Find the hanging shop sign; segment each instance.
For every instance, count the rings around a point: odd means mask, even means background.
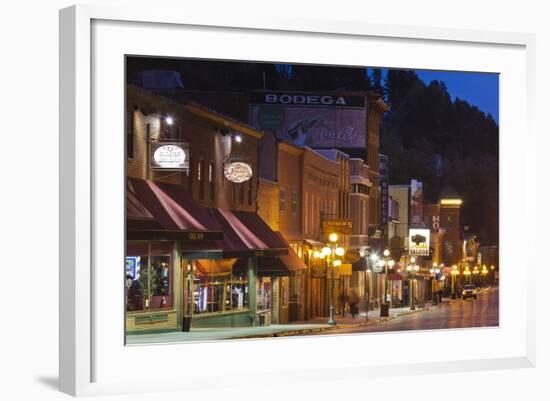
[[[311,274],[313,278],[323,278],[327,277],[327,270],[325,265],[315,265],[311,266]]]
[[[151,152],[150,163],[150,168],[157,170],[187,170],[189,167],[189,147],[188,143],[178,142],[157,142],[151,143],[150,154]]]
[[[322,228],[323,234],[328,235],[331,233],[336,233],[342,235],[352,235],[353,231],[352,221],[347,219],[331,219],[329,220],[323,220],[322,224]]]
[[[225,178],[232,182],[237,183],[241,183],[247,181],[252,177],[253,173],[252,167],[249,163],[242,161],[229,161],[224,164],[224,174]]]
[[[375,263],[374,265],[373,263],[372,269],[375,273],[379,273],[383,271],[384,268],[382,264]]]
[[[430,250],[429,246],[430,240],[430,229],[409,229],[409,254],[416,256],[430,256]]]
[[[344,263],[342,263],[339,267],[338,271],[340,276],[351,276],[352,274],[352,264]]]

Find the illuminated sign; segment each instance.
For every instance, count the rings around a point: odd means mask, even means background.
[[[433,215],[432,217],[431,215],[432,221],[432,226],[431,226],[433,231],[439,231],[440,227],[441,229],[440,220],[440,216],[438,215]]]
[[[459,206],[462,204],[462,200],[460,199],[441,199],[440,202],[441,205],[448,206]]]
[[[241,183],[247,181],[252,177],[253,173],[252,168],[249,163],[238,161],[231,162],[224,163],[224,174],[225,178],[232,182],[237,183]]]
[[[331,233],[335,233],[343,235],[353,235],[353,230],[352,221],[345,219],[333,219],[329,220],[323,220],[322,225],[323,233],[327,235]]]
[[[409,254],[416,256],[430,256],[429,242],[430,243],[430,229],[409,229]]]
[[[151,144],[151,150],[150,167],[154,169],[181,170],[185,170],[189,168],[189,156],[188,144],[184,143],[167,143],[159,142]]]

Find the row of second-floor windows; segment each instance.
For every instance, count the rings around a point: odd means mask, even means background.
[[[205,160],[198,160],[195,165],[191,161],[190,165],[195,167],[194,174],[191,167],[190,175],[196,175],[195,176],[198,187],[198,195],[201,200],[205,199],[206,192],[206,188],[208,188],[208,198],[212,201],[216,200],[216,177],[217,173],[216,168],[216,163],[212,161],[208,162]]]
[[[194,171],[190,171],[189,175],[194,176],[198,187],[198,195],[199,199],[204,200],[207,194],[209,201],[216,201],[216,181],[219,172],[222,186],[230,185],[230,189],[231,203],[236,206],[241,206],[245,205],[252,206],[254,199],[254,182],[252,178],[242,183],[233,183],[226,179],[222,173],[217,171],[217,167],[216,163],[212,161],[208,162],[205,160],[200,160],[195,163],[191,161],[190,165],[194,167]],[[205,193],[208,187],[208,194]]]
[[[358,193],[362,194],[369,195],[369,187],[363,184],[351,184],[351,189],[350,187],[351,193]]]

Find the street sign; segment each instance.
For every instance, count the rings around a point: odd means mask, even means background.
[[[312,271],[312,277],[315,278],[324,278],[328,275],[327,274],[326,266],[312,266],[311,273]]]
[[[339,275],[344,276],[351,276],[352,274],[352,265],[350,264],[342,263],[339,267],[338,271]]]

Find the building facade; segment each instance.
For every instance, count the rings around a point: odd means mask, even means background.
[[[187,330],[191,327],[205,327],[267,324],[285,319],[280,304],[288,304],[288,290],[283,284],[290,274],[305,267],[284,238],[257,214],[257,198],[259,190],[258,147],[263,134],[251,127],[195,103],[182,104],[129,85],[127,91],[126,169],[127,173],[126,194],[127,227],[126,276],[126,297],[127,301],[126,328],[128,332],[155,330]]]

